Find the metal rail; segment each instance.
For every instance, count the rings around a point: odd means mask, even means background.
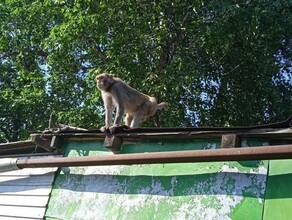
[[[115,165],[151,164],[170,163],[200,162],[225,161],[259,160],[272,159],[292,159],[292,145],[278,145],[276,146],[243,147],[239,148],[218,149],[202,150],[196,150],[167,152],[145,153],[124,154],[99,156],[71,157],[58,158],[24,159],[19,159],[15,162],[18,168],[27,168],[50,167],[62,167],[85,166]]]

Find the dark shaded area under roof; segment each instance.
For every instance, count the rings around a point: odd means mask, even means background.
[[[42,153],[47,153],[48,151],[39,146],[37,146],[34,142],[27,140],[29,141],[23,141],[7,143],[1,143],[0,146],[0,158],[7,157],[5,156],[14,157],[18,157],[24,155],[36,155]]]

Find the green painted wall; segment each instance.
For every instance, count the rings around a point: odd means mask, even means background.
[[[269,174],[268,178],[266,194],[265,198],[264,215],[264,220],[285,220],[292,219],[292,160],[276,160],[270,161],[269,170]]]
[[[242,162],[198,163],[168,164],[120,166],[80,167],[61,168],[59,174],[56,179],[46,215],[47,219],[124,219],[128,220],[143,219],[190,219],[194,220],[225,219],[253,220],[262,219],[265,193],[268,161],[247,161]],[[122,153],[145,152],[177,150],[220,148],[220,140],[168,141],[161,142],[155,141],[131,143],[125,143]],[[102,146],[102,142],[90,142],[67,142],[63,148],[66,156],[70,157],[107,154],[111,154]],[[263,145],[261,141],[254,142],[247,140],[245,145]]]

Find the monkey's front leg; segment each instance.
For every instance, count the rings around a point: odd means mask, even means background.
[[[106,132],[107,129],[109,129],[112,123],[112,106],[113,102],[112,101],[112,97],[107,94],[104,92],[102,92],[102,97],[104,102],[105,112],[105,126],[104,126],[100,129],[102,132]]]
[[[116,109],[116,114],[113,126],[116,126],[114,127],[120,126],[120,124],[122,120],[124,113],[124,106],[122,105],[118,105]]]
[[[116,110],[116,114],[115,119],[112,127],[111,125],[109,128],[111,134],[114,134],[116,130],[117,127],[119,127],[123,117],[124,113],[124,107],[122,106],[117,106]]]
[[[105,118],[105,126],[101,127],[101,132],[105,132],[110,128],[112,119],[112,110],[110,109],[106,109]]]

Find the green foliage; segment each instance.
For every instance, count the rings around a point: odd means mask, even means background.
[[[94,74],[109,71],[122,78],[135,88],[145,93],[156,97],[160,101],[166,101],[170,103],[168,111],[162,111],[143,126],[229,126],[246,125],[283,120],[291,114],[292,102],[291,94],[292,33],[292,3],[286,0],[250,1],[194,1],[188,2],[180,0],[171,1],[95,1],[91,0],[81,1],[34,1],[8,0],[0,4],[0,142],[13,141],[27,138],[29,130],[41,130],[47,127],[50,114],[54,115],[58,122],[86,128],[99,128],[103,123],[103,110],[100,95],[94,84]]]

